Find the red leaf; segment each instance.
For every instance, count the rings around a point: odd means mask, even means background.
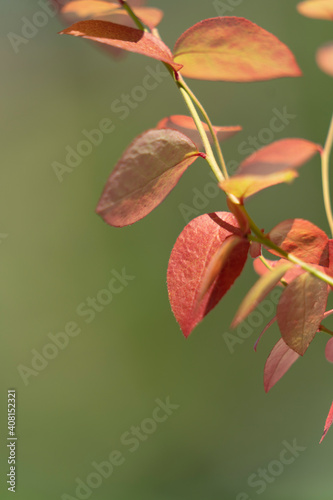
[[[287,346],[283,340],[284,339],[280,339],[274,347],[271,352],[267,359],[264,370],[264,389],[266,393],[276,384],[295,362],[299,357],[299,355]]]
[[[202,281],[210,262],[214,255],[228,237],[235,235],[242,236],[236,219],[232,214],[225,212],[218,212],[197,217],[188,224],[179,236],[175,244],[170,257],[167,276],[169,298],[172,310],[186,338],[195,327],[217,304],[226,293],[240,274],[246,261],[249,244],[245,239],[236,248],[227,260],[221,272],[211,286],[199,304],[198,303],[200,289]]]
[[[243,199],[248,197],[259,191],[276,184],[284,182],[290,182],[298,175],[294,170],[309,160],[317,152],[322,152],[321,146],[312,142],[303,139],[289,138],[274,142],[260,149],[251,155],[242,162],[236,174],[229,179],[220,183],[221,188],[225,191]]]
[[[289,268],[293,267],[291,263],[286,261],[283,262],[268,273],[262,276],[249,291],[241,303],[230,327],[234,328],[242,322],[259,304],[277,284]]]
[[[277,321],[277,317],[275,315],[264,328],[257,339],[254,345],[254,350],[257,351],[258,344],[262,337],[270,327],[273,324]]]
[[[330,338],[326,344],[325,351],[325,356],[327,360],[331,363],[333,363],[333,338]]]
[[[309,0],[301,2],[297,6],[297,10],[305,16],[312,18],[328,20],[333,20],[333,5],[332,0]]]
[[[295,279],[286,287],[281,296],[277,308],[277,318],[282,337],[287,345],[297,353],[303,356],[314,337],[319,327],[325,312],[329,288],[327,284],[312,275],[308,273],[304,273]]]
[[[332,424],[333,420],[333,402],[330,409],[330,410],[325,423],[324,431],[320,440],[319,444],[322,442],[326,435],[329,429]]]
[[[282,248],[285,252],[290,253],[306,262],[323,266],[329,266],[328,236],[322,230],[307,220],[299,219],[290,219],[282,222],[276,226],[270,231],[269,236],[270,240],[277,245]],[[271,250],[269,251],[275,254],[277,253]]]
[[[106,21],[98,20],[88,20],[76,23],[60,32],[60,34],[67,34],[80,37],[98,42],[129,51],[145,55],[152,58],[162,61],[170,65],[177,72],[182,66],[174,62],[169,48],[160,40],[151,34],[140,30]]]
[[[293,55],[286,45],[273,35],[250,21],[243,18],[227,16],[207,19],[196,24],[183,33],[176,43],[174,50],[175,60],[184,66],[182,74],[187,77],[205,80],[219,80],[245,82],[263,80],[268,80],[273,78],[301,76],[301,72]]]
[[[188,116],[178,115],[173,115],[163,119],[157,124],[156,128],[160,129],[165,128],[172,128],[177,130],[183,133],[189,137],[197,146],[199,150],[203,151],[203,144],[199,133],[195,125],[193,118]],[[219,141],[221,142],[226,140],[230,138],[243,128],[240,126],[213,126],[215,132]],[[210,143],[213,143],[213,139],[209,131],[208,125],[202,122],[204,128],[207,133]]]
[[[318,49],[316,53],[316,61],[319,68],[324,72],[333,77],[333,42],[329,42]]]
[[[244,238],[237,235],[234,235],[227,238],[216,252],[211,259],[207,268],[203,276],[201,285],[199,289],[198,299],[197,300],[199,304],[208,291],[211,286],[217,277],[221,272],[224,268],[228,261],[232,253],[238,253],[238,245],[242,249],[244,245]]]
[[[250,254],[253,259],[255,259],[260,256],[261,256],[262,252],[261,245],[259,242],[253,242],[252,240],[250,248]]]
[[[185,171],[196,160],[198,152],[192,141],[179,132],[170,129],[160,130],[153,129],[143,133],[134,140],[124,153],[111,174],[104,189],[96,211],[109,225],[120,227],[131,224],[143,218],[162,202],[169,193],[175,186]]]

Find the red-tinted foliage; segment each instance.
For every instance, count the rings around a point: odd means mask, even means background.
[[[332,424],[333,420],[333,402],[330,409],[330,410],[325,423],[324,430],[324,431],[320,440],[320,444],[322,442],[326,435],[328,431]]]
[[[332,0],[308,0],[306,1],[300,2],[297,6],[298,11],[305,16],[316,19],[333,20],[333,4]]]
[[[251,155],[243,161],[235,175],[229,179],[220,183],[221,188],[225,191],[234,195],[241,199],[244,199],[268,187],[284,182],[290,182],[298,175],[295,169],[299,167],[309,160],[316,152],[322,152],[321,146],[303,139],[291,139],[282,139],[262,148]]]
[[[279,40],[272,34],[248,20],[243,18],[226,16],[207,19],[196,24],[183,33],[177,41],[174,48],[175,61],[183,65],[182,74],[187,77],[203,80],[219,80],[245,82],[284,77],[296,77],[302,74],[291,51]]]
[[[328,237],[322,230],[310,222],[302,219],[290,219],[280,223],[271,230],[269,234],[270,240],[286,252],[292,254],[298,258],[312,264],[317,264],[321,266],[329,267],[329,258]],[[272,249],[270,253],[276,253]]]
[[[318,330],[325,312],[328,294],[328,285],[312,275],[308,273],[303,273],[292,281],[285,289],[280,298],[277,308],[277,318],[282,337],[286,344],[297,353],[303,356]]]
[[[177,130],[183,133],[189,137],[197,146],[199,150],[203,150],[203,146],[201,137],[195,125],[193,118],[188,116],[178,115],[173,115],[163,119],[157,124],[156,128],[162,129],[163,128],[172,128]],[[219,141],[221,142],[226,140],[230,138],[240,131],[241,131],[242,127],[240,126],[213,126],[214,130]],[[213,143],[213,139],[210,133],[207,125],[203,122],[203,126],[207,133],[210,143]]]
[[[319,67],[322,71],[326,73],[330,76],[333,77],[333,42],[329,42],[318,49],[316,55],[316,61]]]
[[[236,219],[232,214],[225,212],[218,212],[197,217],[187,225],[177,239],[171,254],[168,267],[167,280],[170,303],[174,314],[186,338],[194,328],[217,304],[229,289],[241,272],[246,261],[249,245],[246,239],[239,243],[226,260],[222,270],[210,287],[204,297],[200,300],[200,292],[204,276],[213,257],[227,238],[235,235],[242,236]]]
[[[259,304],[277,284],[288,270],[292,267],[291,263],[285,261],[278,265],[272,270],[262,276],[250,290],[239,307],[231,326],[234,328],[244,320]]]
[[[76,23],[59,33],[80,37],[104,44],[123,49],[127,51],[138,53],[164,62],[168,64],[175,70],[179,70],[182,66],[174,62],[169,48],[160,40],[151,34],[140,30],[106,21],[98,20],[89,20]]]
[[[266,362],[264,370],[264,389],[266,393],[274,386],[289,369],[295,362],[300,356],[286,345],[283,339],[280,339],[274,347],[271,352]]]
[[[183,134],[177,131],[169,129],[162,130],[152,129],[137,137],[126,150],[111,174],[108,180],[96,210],[109,225],[121,227],[132,224],[144,217],[160,204],[175,186],[184,172],[197,158],[198,152],[193,142]]]

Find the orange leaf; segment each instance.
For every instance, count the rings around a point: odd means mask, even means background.
[[[301,2],[297,6],[297,10],[303,15],[312,18],[328,20],[333,20],[333,4],[332,0],[309,0]]]
[[[317,332],[325,312],[329,288],[327,284],[307,272],[299,276],[295,279],[286,287],[281,296],[277,308],[277,318],[282,337],[286,344],[292,349],[300,355],[303,356],[314,337]]]
[[[272,143],[260,149],[252,154],[241,163],[235,175],[227,180],[221,182],[220,186],[225,192],[233,194],[241,199],[247,198],[257,192],[271,186],[284,182],[290,182],[298,175],[295,169],[299,167],[311,159],[314,154],[322,151],[322,146],[303,139],[293,138],[287,138]]]
[[[193,118],[188,116],[178,115],[173,115],[163,119],[157,124],[156,128],[160,129],[165,128],[173,128],[183,133],[189,137],[197,146],[199,150],[203,149],[202,141],[199,133],[195,125]],[[222,142],[230,138],[243,128],[240,126],[213,126],[215,132],[219,141]],[[209,131],[207,124],[202,122],[204,128],[207,133],[210,143],[213,143],[213,139]]]
[[[297,171],[292,170],[287,170],[263,176],[261,175],[249,175],[245,174],[239,175],[237,174],[219,183],[220,188],[227,193],[234,195],[241,200],[245,199],[260,191],[277,184],[284,183],[289,183],[293,181],[295,177],[298,177]]]
[[[133,27],[137,27],[134,22],[125,10],[119,7],[119,3],[113,3],[102,0],[96,0],[93,2],[90,0],[74,0],[67,3],[61,10],[61,14],[67,23],[72,23],[89,19],[97,19],[106,21],[110,21],[115,23]],[[133,10],[136,16],[145,24],[149,27],[152,28],[158,25],[163,17],[163,13],[160,9],[145,7],[134,7]]]
[[[287,271],[283,278],[288,284],[294,279],[301,274],[305,272],[300,266],[294,265],[291,269]],[[258,257],[253,261],[253,265],[255,272],[261,276],[271,272]],[[285,259],[273,260],[265,259],[268,264],[273,268],[279,265],[280,263],[285,262]]]
[[[97,42],[126,50],[132,52],[139,53],[164,62],[168,64],[176,71],[180,69],[182,65],[173,62],[172,54],[167,46],[157,38],[149,33],[144,32],[140,30],[106,21],[96,20],[89,20],[76,23],[60,32],[60,34],[68,34],[74,36],[82,37]]]
[[[316,61],[319,68],[324,72],[333,77],[333,42],[329,42],[318,49],[316,53]]]
[[[290,262],[283,262],[272,270],[262,276],[249,291],[241,303],[230,327],[234,328],[242,322],[259,304],[277,284],[288,270],[293,266]]]
[[[196,24],[183,33],[175,44],[174,53],[175,60],[184,66],[182,74],[187,77],[204,80],[219,80],[244,82],[273,79],[273,78],[301,76],[301,72],[293,55],[286,45],[273,35],[267,31],[248,20],[243,18],[227,16],[207,19]]]
[[[327,235],[319,228],[307,220],[299,219],[289,219],[280,223],[272,229],[268,235],[271,241],[288,253],[291,253],[295,256],[309,263],[327,267],[329,266],[329,248],[328,244],[329,240]],[[271,253],[276,254],[276,252],[269,249]]]

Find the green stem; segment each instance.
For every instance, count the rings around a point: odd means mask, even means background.
[[[139,29],[146,32],[148,31],[144,26],[140,20],[135,14],[131,8],[127,3],[125,0],[119,0],[119,1],[121,5],[126,11],[128,14],[133,20]]]
[[[333,236],[333,218],[330,198],[329,179],[329,162],[333,141],[333,114],[332,117],[325,145],[321,156],[322,162],[322,174],[323,194],[325,209],[332,236]]]
[[[286,252],[281,248],[275,244],[264,234],[260,230],[253,221],[247,212],[244,206],[240,204],[239,208],[243,211],[244,215],[248,218],[251,229],[256,236],[259,242],[266,247],[270,248],[276,252],[282,257],[299,266],[304,270],[308,272],[319,279],[325,282],[331,286],[333,286],[333,280],[331,277],[298,258],[292,254]]]
[[[224,177],[217,163],[212,150],[205,130],[190,96],[187,91],[182,85],[183,84],[176,80],[180,91],[183,98],[192,116],[201,138],[203,143],[206,154],[206,160],[210,166],[214,174],[219,182],[224,180]]]
[[[199,100],[192,91],[180,75],[179,81],[180,83],[190,96],[192,100],[196,105],[199,109],[203,116],[206,122],[213,139],[215,148],[218,156],[223,173],[225,178],[229,178],[229,177],[225,161],[222,152],[220,145],[215,132],[214,128],[208,115],[205,109]]]

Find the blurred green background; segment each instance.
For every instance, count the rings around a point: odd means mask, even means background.
[[[258,488],[248,485],[248,478],[278,459],[285,441],[307,448],[268,484],[259,496],[265,499],[331,500],[333,432],[320,447],[318,443],[332,398],[332,367],[324,359],[325,336],[319,336],[306,354],[267,396],[262,383],[264,362],[279,333],[273,326],[255,355],[252,346],[265,321],[230,352],[224,338],[241,298],[256,279],[251,264],[221,303],[198,327],[186,342],[170,310],[166,286],[167,263],[173,244],[186,223],[179,208],[181,202],[193,207],[194,188],[202,192],[212,177],[203,159],[193,165],[164,203],[145,219],[126,229],[109,228],[94,211],[107,177],[130,140],[168,115],[187,113],[171,79],[165,78],[123,119],[111,106],[142,83],[148,68],[156,69],[156,61],[132,53],[118,62],[86,41],[57,35],[64,25],[54,16],[15,52],[7,33],[21,34],[24,18],[30,20],[41,7],[38,2],[24,0],[1,4],[1,136],[2,142],[0,250],[1,262],[1,470],[0,498],[11,498],[7,488],[7,388],[17,390],[17,499],[28,500],[79,498],[130,500],[256,499]],[[268,127],[276,109],[282,111],[284,107],[295,117],[273,138],[300,137],[324,143],[332,108],[332,80],[317,69],[314,58],[316,47],[333,38],[332,23],[302,18],[296,11],[296,0],[251,0],[241,2],[226,14],[246,17],[275,34],[292,49],[305,77],[249,84],[189,81],[217,125],[243,125],[243,131],[223,146],[227,161],[243,159],[238,146]],[[291,185],[274,187],[256,196],[247,206],[259,226],[268,230],[281,220],[294,217],[306,218],[328,230],[322,200],[319,158],[314,159],[301,169],[300,178]],[[159,33],[171,47],[183,31],[200,20],[221,14],[210,1],[149,1],[166,12]],[[115,131],[103,137],[103,141],[59,182],[51,165],[55,162],[65,163],[66,147],[74,148],[85,138],[82,131],[95,129],[104,117],[113,121]],[[78,306],[107,286],[113,271],[121,272],[124,267],[134,279],[88,322],[76,312]],[[158,400],[167,400],[178,407],[166,421],[158,424],[133,453],[120,437],[143,422],[147,429]],[[51,351],[47,366],[22,377],[22,366],[31,369],[34,353],[41,353],[53,335],[62,332],[67,322],[76,322],[82,331],[65,348]],[[118,450],[125,460],[98,486],[76,493],[77,477],[85,483],[95,470],[91,462],[105,462],[113,450]],[[223,195],[207,200],[200,213],[227,209]]]

